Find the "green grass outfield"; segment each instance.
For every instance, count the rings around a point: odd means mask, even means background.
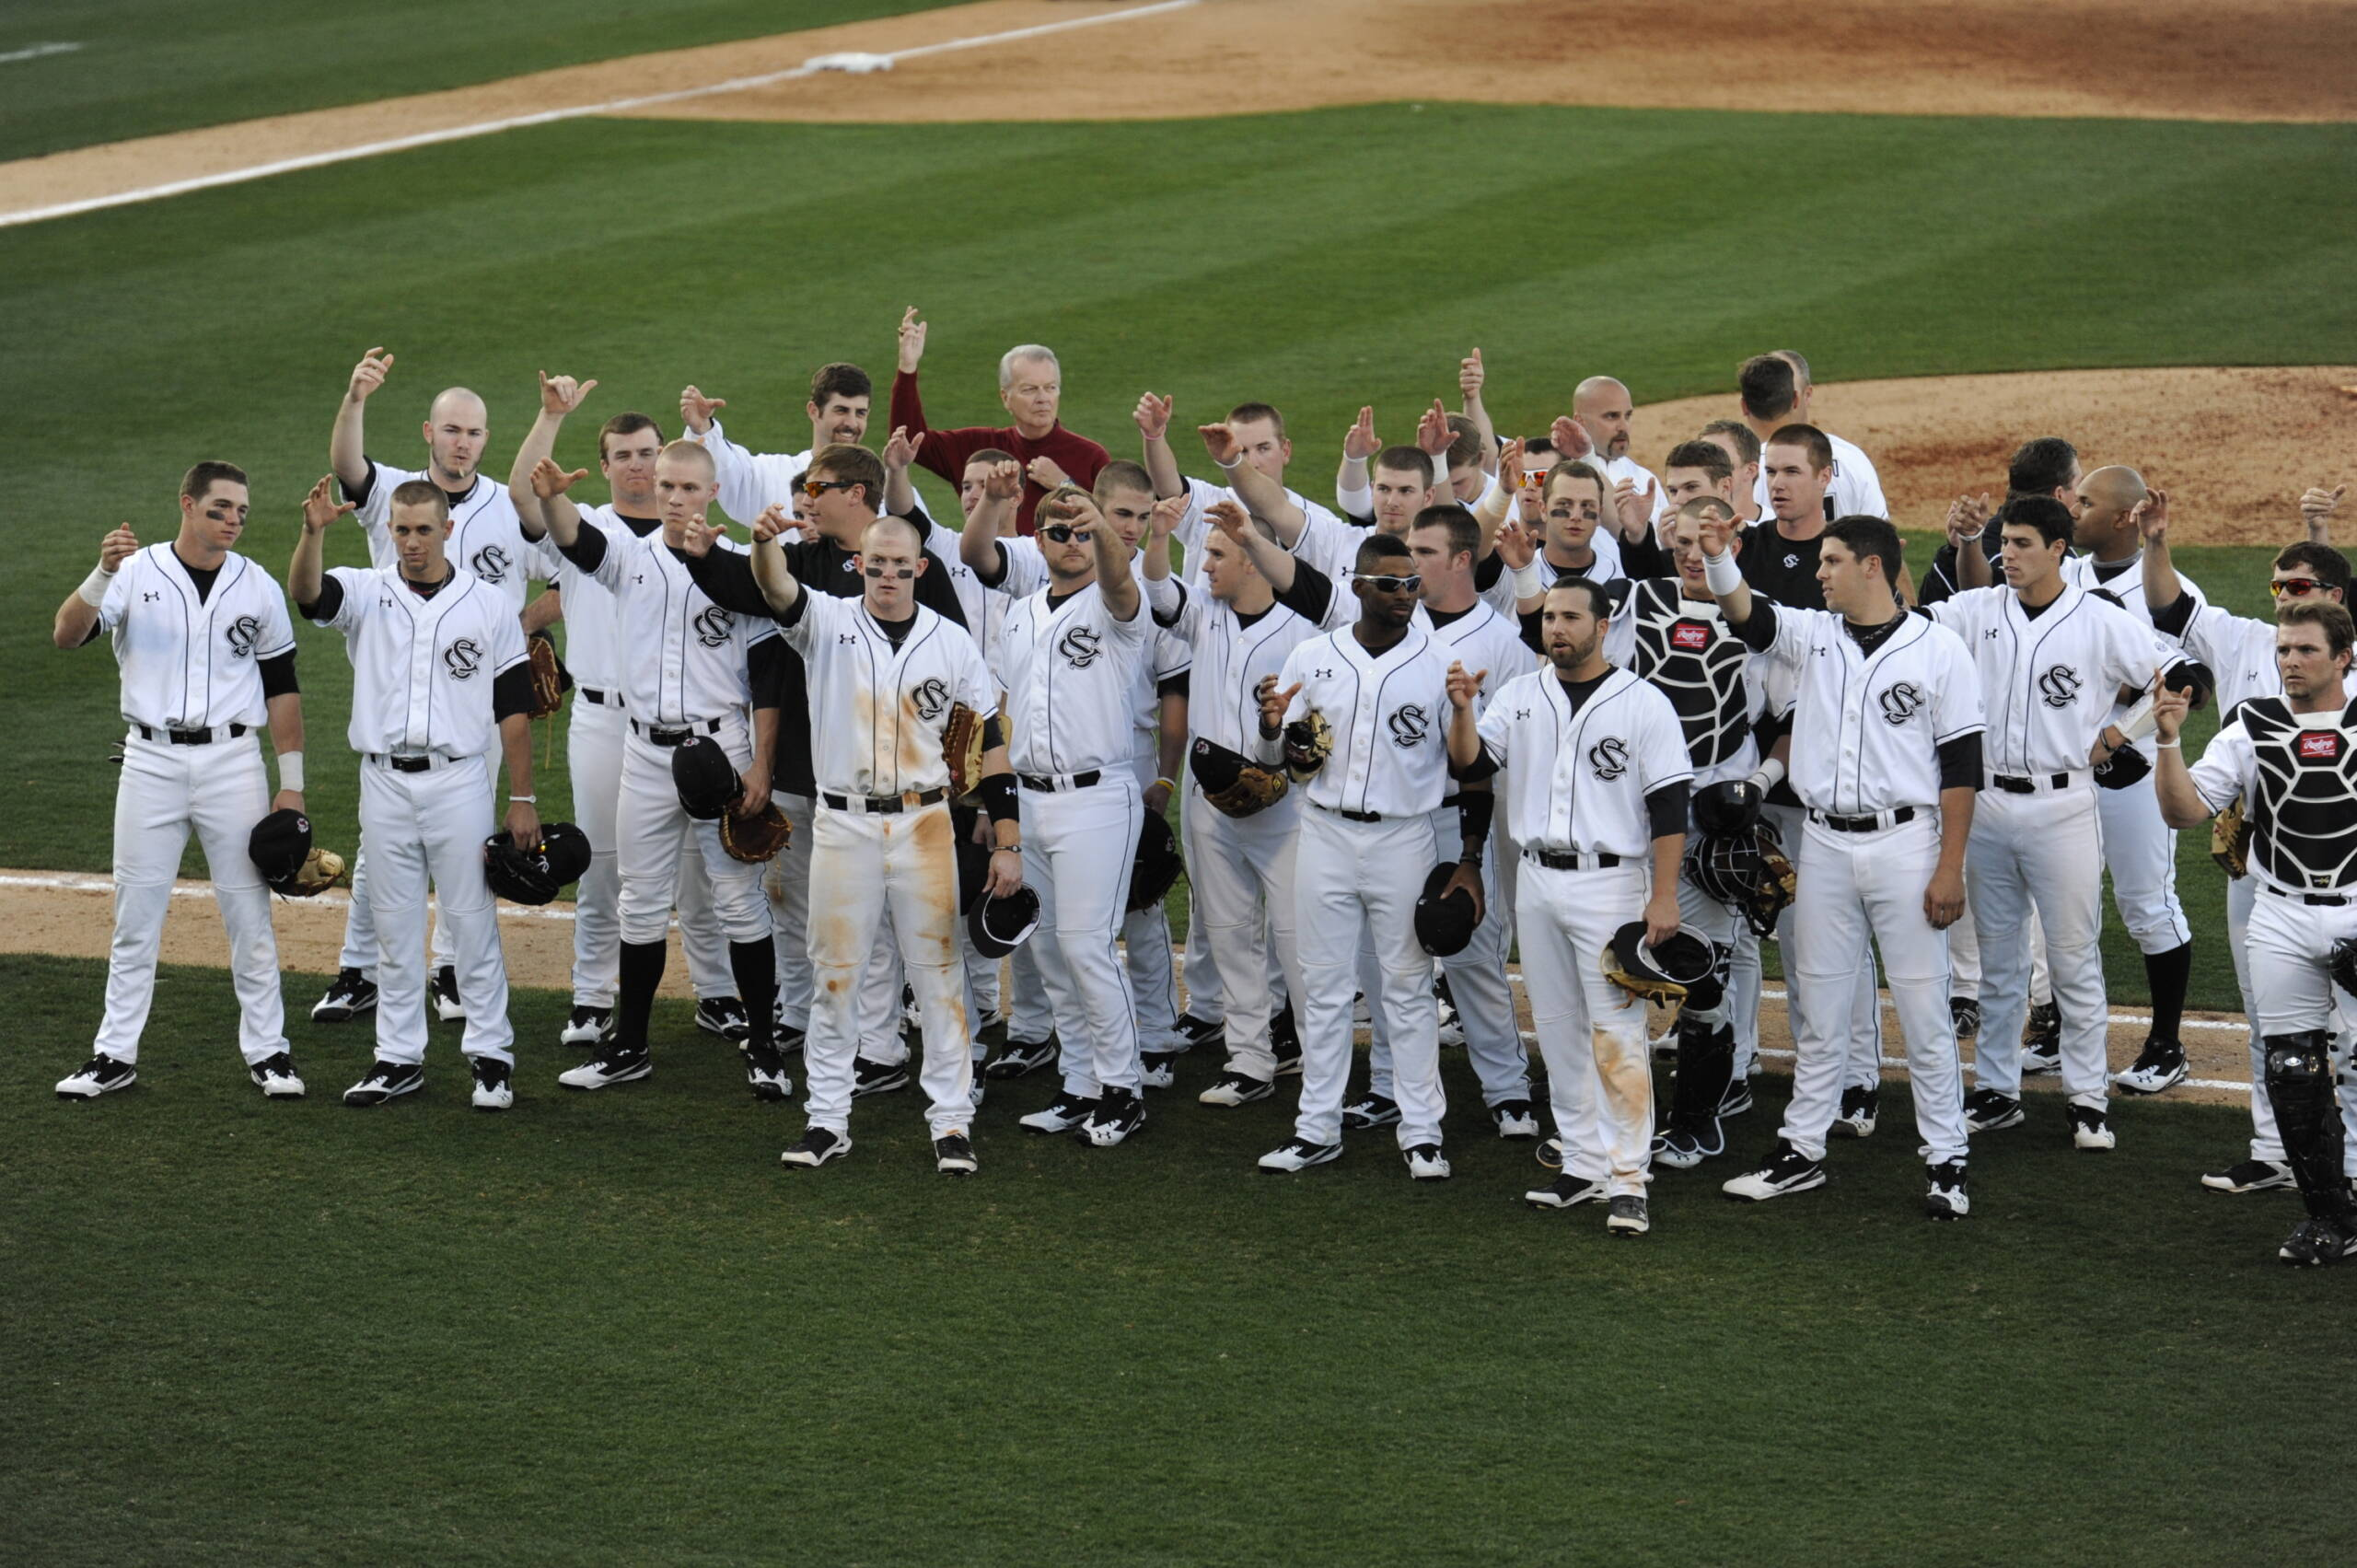
[[[12,1026],[0,1091],[0,1558],[27,1564],[1193,1563],[1857,1562],[2199,1563],[2346,1560],[2352,1528],[2287,1433],[2346,1431],[2339,1394],[2356,1374],[2345,1272],[2293,1273],[2270,1260],[2298,1206],[2284,1193],[2223,1200],[2192,1179],[2248,1136],[2240,1109],[2164,1102],[2119,1106],[2117,1155],[2074,1155],[2053,1096],[1976,1156],[1971,1219],[1926,1225],[1906,1096],[1892,1093],[1875,1139],[1839,1147],[1828,1189],[1757,1209],[1723,1201],[1717,1165],[1656,1181],[1651,1237],[1608,1241],[1597,1210],[1528,1211],[1529,1146],[1475,1137],[1462,1124],[1476,1098],[1461,1053],[1447,1055],[1459,1126],[1454,1181],[1411,1186],[1387,1136],[1354,1137],[1343,1161],[1297,1179],[1260,1177],[1249,1162],[1283,1135],[1291,1097],[1225,1113],[1193,1103],[1216,1064],[1198,1052],[1133,1143],[1104,1152],[1014,1128],[1049,1092],[1041,1078],[995,1089],[977,1123],[982,1175],[961,1183],[931,1173],[913,1094],[862,1103],[852,1156],[818,1172],[784,1172],[775,1157],[802,1118],[749,1100],[726,1049],[663,1007],[654,1080],[592,1097],[555,1087],[563,996],[519,992],[520,1103],[502,1118],[469,1111],[452,1028],[438,1028],[423,1094],[367,1114],[335,1102],[367,1054],[366,1035],[293,1024],[309,1100],[265,1104],[238,1070],[230,993],[217,972],[167,970],[135,1088],[97,1104],[57,1103],[48,1084],[80,1060],[102,971],[93,962],[0,958]],[[1736,1136],[1747,1154],[1767,1138],[1784,1089],[1772,1076]]]
[[[323,6],[317,0],[217,0],[200,8],[174,0],[11,0],[0,28],[0,53],[48,42],[77,42],[74,52],[0,65],[0,159],[29,157],[92,144],[466,86],[546,69],[933,8],[935,0],[508,0],[488,6],[468,0],[399,0],[361,6]],[[976,29],[945,28],[945,37]]]

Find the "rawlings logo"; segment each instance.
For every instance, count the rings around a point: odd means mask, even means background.
[[[443,658],[452,679],[463,680],[471,678],[479,672],[483,657],[483,650],[473,639],[462,638],[445,648]]]
[[[911,699],[920,718],[929,723],[938,720],[950,705],[950,695],[946,683],[937,678],[925,679],[911,691]]]
[[[697,634],[700,645],[706,647],[719,647],[727,643],[733,633],[736,619],[732,613],[714,606],[708,606],[693,618],[691,624]]]
[[[1895,726],[1906,724],[1928,701],[1921,689],[1910,682],[1899,682],[1885,690],[1877,699],[1886,721]]]
[[[1711,637],[1710,628],[1702,622],[1680,621],[1672,627],[1668,644],[1673,649],[1684,651],[1701,651],[1708,646]]]
[[[511,564],[510,558],[501,546],[493,542],[480,549],[468,560],[469,569],[476,575],[495,585],[504,581]]]
[[[233,657],[250,657],[262,626],[258,617],[249,615],[237,618],[226,629],[225,634]]]
[[[1069,629],[1057,643],[1056,651],[1074,669],[1084,669],[1094,664],[1101,655],[1100,634],[1091,627],[1075,626]]]
[[[2084,684],[2082,677],[2075,669],[2066,666],[2058,665],[2049,668],[2038,677],[2037,684],[2046,705],[2057,709],[2070,706],[2076,699]]]
[[[1591,747],[1587,753],[1587,761],[1599,782],[1611,783],[1628,772],[1631,753],[1626,743],[1619,738],[1607,738]]]
[[[1425,739],[1430,728],[1430,717],[1420,704],[1408,704],[1395,711],[1386,721],[1395,744],[1403,749],[1412,748]]]
[[[2339,760],[2342,737],[2338,731],[2308,731],[2300,735],[2297,745],[2297,757],[2303,761],[2333,761]]]

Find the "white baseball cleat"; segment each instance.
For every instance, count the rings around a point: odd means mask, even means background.
[[[1267,1173],[1294,1173],[1337,1159],[1342,1151],[1341,1144],[1316,1144],[1295,1138],[1260,1157],[1257,1163],[1260,1169]]]
[[[1425,1144],[1411,1147],[1403,1152],[1403,1158],[1412,1180],[1440,1180],[1449,1179],[1452,1174],[1451,1167],[1438,1144]]]
[[[56,1084],[55,1092],[60,1098],[92,1098],[127,1087],[137,1080],[134,1064],[100,1052],[94,1055],[82,1068]]]
[[[303,1098],[307,1088],[296,1072],[289,1052],[283,1051],[248,1065],[250,1079],[267,1098]]]

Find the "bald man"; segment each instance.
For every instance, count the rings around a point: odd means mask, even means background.
[[[1594,376],[1579,382],[1573,392],[1573,418],[1593,443],[1593,454],[1587,460],[1600,463],[1616,488],[1625,481],[1642,496],[1650,491],[1654,497],[1651,519],[1657,528],[1670,507],[1666,495],[1657,478],[1630,457],[1633,414],[1633,397],[1624,383],[1608,376]],[[1561,451],[1562,458],[1577,459],[1584,454]]]
[[[331,466],[367,539],[373,566],[383,570],[396,564],[389,524],[391,493],[404,482],[429,481],[446,494],[452,524],[447,542],[447,558],[503,596],[528,634],[555,620],[556,603],[548,595],[526,610],[531,579],[552,579],[560,565],[539,518],[521,519],[506,486],[479,472],[487,442],[487,411],[482,399],[469,389],[451,387],[435,396],[422,427],[429,462],[424,470],[404,470],[377,462],[365,454],[365,403],[388,379],[395,355],[372,347],[354,368],[331,429]],[[377,940],[366,887],[366,840],[353,875],[351,905],[338,977],[311,1014],[316,1022],[347,1021],[376,1007]],[[436,1014],[444,1022],[463,1019],[451,939],[437,917],[433,929],[431,995]],[[496,744],[486,758],[490,778],[497,775]],[[578,389],[564,381],[560,395],[571,400]]]

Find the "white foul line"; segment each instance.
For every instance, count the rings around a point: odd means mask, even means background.
[[[821,68],[807,61],[793,68],[708,85],[517,115],[333,149],[78,201],[0,215],[0,227],[25,225],[321,167],[512,130],[759,87],[818,75]],[[890,52],[878,57],[894,62],[954,51],[981,47],[1191,7],[1201,0],[1157,0],[1155,4]]]
[[[79,41],[41,43],[0,54],[0,64],[16,63],[76,52],[84,46]]]

